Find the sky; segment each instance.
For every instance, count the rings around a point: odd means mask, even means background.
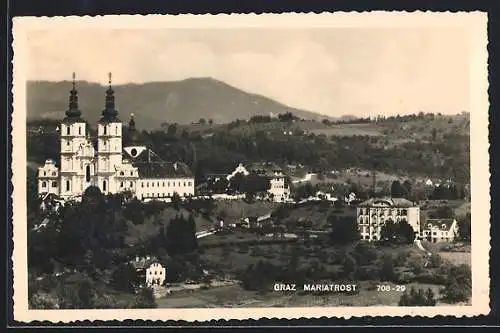
[[[407,114],[421,111],[448,114],[454,114],[469,110],[469,79],[470,57],[467,30],[457,27],[418,27],[388,28],[353,28],[265,29],[261,28],[121,30],[99,29],[56,29],[31,31],[28,36],[28,80],[48,80],[53,81],[70,80],[72,72],[76,72],[77,79],[107,84],[107,73],[112,71],[114,84],[180,80],[192,77],[212,77],[245,91],[260,94],[290,106],[331,116],[352,115],[361,116]]]

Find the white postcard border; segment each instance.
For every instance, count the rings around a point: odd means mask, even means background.
[[[487,33],[487,14],[479,12],[462,13],[400,12],[379,12],[349,13],[345,12],[314,14],[262,14],[176,15],[134,15],[50,17],[13,17],[13,96],[12,135],[13,231],[14,245],[12,258],[14,277],[13,295],[14,303],[14,320],[24,322],[37,321],[68,322],[86,320],[124,320],[128,319],[202,321],[217,319],[304,318],[337,317],[345,318],[369,316],[471,316],[489,313],[489,280],[490,221],[488,116]],[[405,26],[462,26],[470,30],[473,44],[471,67],[471,184],[472,231],[472,306],[406,307],[377,306],[367,307],[313,307],[291,308],[208,308],[186,309],[115,309],[93,310],[28,310],[27,273],[26,147],[26,44],[29,31],[49,29],[75,29],[79,27],[87,29],[148,29],[171,28],[221,28],[225,29],[239,27],[285,28],[296,27],[400,27]]]

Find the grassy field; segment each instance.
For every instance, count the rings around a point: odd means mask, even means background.
[[[226,216],[225,220],[229,223],[237,222],[243,218],[254,216],[260,216],[265,215],[272,212],[275,208],[279,206],[279,203],[271,202],[260,201],[256,201],[250,204],[242,200],[232,200],[230,201],[218,201],[216,204],[215,214],[217,215],[221,213]]]
[[[243,307],[247,308],[256,307],[304,307],[323,306],[327,307],[338,306],[397,306],[402,294],[402,291],[377,291],[375,288],[376,282],[364,282],[356,283],[359,293],[353,295],[344,293],[334,292],[319,295],[304,291],[299,291],[302,286],[297,286],[297,292],[291,291],[281,292],[272,290],[272,288],[267,292],[261,292],[247,291],[237,284],[231,286],[227,286],[195,291],[185,291],[173,294],[161,299],[156,300],[159,308],[226,307]],[[441,288],[439,285],[427,284],[409,284],[404,286],[408,290],[413,287],[426,289],[431,288],[437,296]],[[438,302],[438,305],[444,304]]]
[[[341,124],[337,125],[332,125],[326,128],[310,129],[309,131],[314,134],[319,135],[323,134],[327,136],[352,136],[356,135],[361,136],[383,136],[382,132],[380,127],[375,124]]]

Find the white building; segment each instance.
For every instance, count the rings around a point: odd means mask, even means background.
[[[270,187],[267,192],[271,195],[273,201],[278,202],[284,202],[289,199],[290,193],[290,187],[288,183],[287,178],[282,169],[273,163],[263,162],[265,163],[256,163],[249,165],[251,166],[246,167],[241,163],[226,177],[228,181],[240,172],[242,174],[247,177],[250,173],[254,173],[262,177],[269,179]]]
[[[151,287],[156,285],[157,286],[161,286],[164,284],[166,277],[166,268],[161,265],[161,264],[157,262],[153,262],[146,270],[146,286]]]
[[[132,115],[129,125],[129,131],[132,137],[132,145],[122,148],[122,123],[115,108],[115,101],[114,92],[111,86],[111,73],[110,84],[106,92],[105,108],[102,112],[102,116],[97,125],[97,139],[94,143],[88,132],[88,127],[78,108],[78,96],[73,79],[73,88],[70,93],[69,108],[60,126],[60,168],[56,166],[54,161],[49,159],[38,171],[38,191],[40,195],[51,193],[55,194],[64,199],[79,199],[89,186],[96,186],[105,194],[111,194],[128,191],[134,196],[140,199],[158,199],[171,197],[175,192],[181,196],[194,196],[194,177],[186,164],[179,162],[166,162],[148,148],[138,142],[135,127],[135,122]]]
[[[458,237],[459,233],[459,229],[457,221],[454,219],[427,219],[424,226],[422,224],[422,239],[435,243],[438,242],[452,242]]]
[[[380,240],[381,236],[381,230],[387,221],[391,220],[395,223],[406,222],[412,227],[416,235],[420,235],[420,208],[410,201],[403,198],[372,198],[358,205],[357,212],[357,221],[362,240],[375,241]]]

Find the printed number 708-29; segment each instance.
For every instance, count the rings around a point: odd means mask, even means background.
[[[406,286],[404,285],[396,285],[392,286],[388,284],[383,284],[385,285],[377,285],[377,291],[383,291],[381,292],[392,291],[403,292],[406,290]]]

